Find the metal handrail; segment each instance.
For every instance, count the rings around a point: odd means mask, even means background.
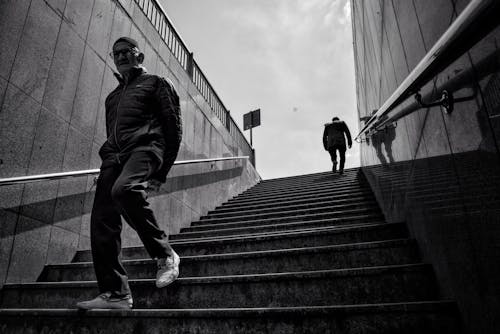
[[[357,136],[354,138],[357,142],[362,135],[368,136],[379,129],[383,128],[386,124],[395,122],[409,113],[405,113],[389,116],[388,113],[409,97],[418,93],[419,89],[426,84],[442,70],[447,67],[466,52],[475,44],[500,24],[499,15],[500,1],[496,0],[472,0],[452,24],[434,45],[408,76],[378,110],[375,114],[371,116]]]
[[[92,169],[86,170],[67,172],[63,172],[46,174],[33,175],[16,177],[6,178],[0,178],[0,186],[29,183],[33,182],[37,182],[47,180],[52,180],[89,175],[96,175],[100,173],[100,169]],[[173,165],[181,165],[198,163],[211,162],[223,161],[228,160],[236,160],[249,159],[249,156],[238,156],[234,157],[213,158],[205,159],[185,160],[175,161]]]

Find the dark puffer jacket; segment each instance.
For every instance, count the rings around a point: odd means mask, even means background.
[[[349,147],[352,145],[352,141],[350,133],[346,123],[337,119],[329,123],[325,124],[323,136],[323,145],[326,151],[334,147],[336,148],[341,147],[345,148],[346,144],[344,134],[347,138]]]
[[[147,74],[143,68],[133,68],[127,83],[118,74],[119,86],[108,95],[105,102],[106,114],[106,124],[107,140],[100,149],[99,153],[103,161],[103,168],[109,164],[122,163],[132,152],[143,151],[151,152],[159,161],[160,167],[153,177],[155,179],[165,183],[167,174],[177,156],[182,136],[182,127],[179,102],[179,98],[171,82],[155,75]]]

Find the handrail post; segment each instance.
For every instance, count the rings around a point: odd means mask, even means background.
[[[231,126],[230,122],[231,122],[230,110],[226,110],[226,127],[229,133],[231,133],[230,128],[231,130]]]
[[[193,56],[193,52],[189,52],[187,56],[186,70],[189,76],[192,81],[194,80],[193,73],[194,75],[194,67]]]

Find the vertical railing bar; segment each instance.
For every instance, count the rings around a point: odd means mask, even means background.
[[[151,22],[155,28],[156,30],[156,8],[153,3],[152,11],[151,20]]]

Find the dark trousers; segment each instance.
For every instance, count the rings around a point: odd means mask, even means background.
[[[151,258],[164,258],[171,254],[171,249],[166,234],[159,228],[153,212],[147,200],[147,190],[148,179],[158,167],[158,162],[149,152],[135,152],[122,164],[103,165],[97,182],[96,192],[91,217],[91,244],[94,268],[100,293],[109,291],[118,296],[130,294],[130,290],[126,272],[120,260],[122,223],[120,215],[137,232]]]
[[[336,152],[338,149],[340,159],[339,170],[343,171],[345,163],[345,157],[346,147],[344,146],[339,145],[331,147],[327,150],[330,154],[332,163],[335,165],[337,164],[337,156]]]

